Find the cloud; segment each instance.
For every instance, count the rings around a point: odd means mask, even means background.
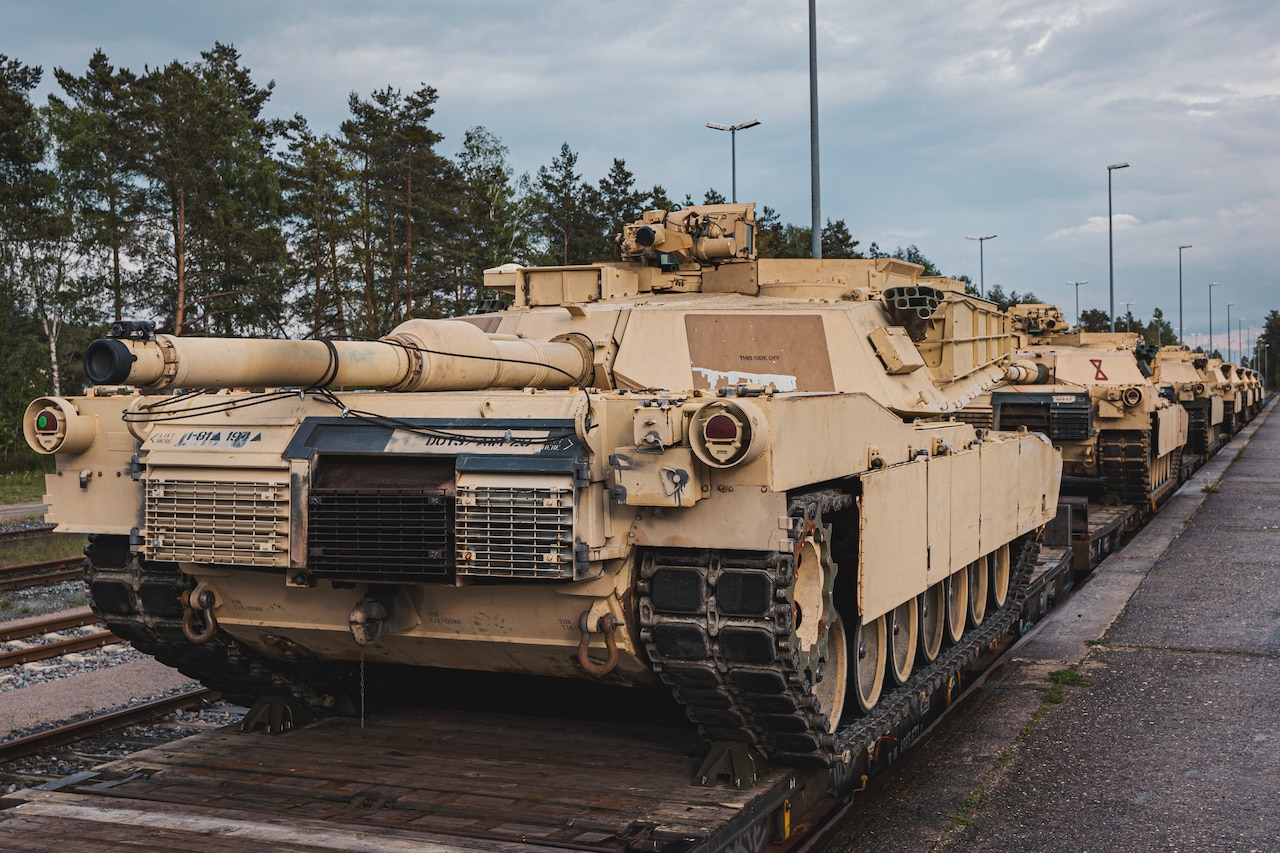
[[[1109,219],[1105,216],[1094,216],[1088,218],[1080,225],[1059,229],[1047,235],[1047,239],[1052,240],[1068,239],[1083,235],[1090,235],[1107,233]],[[1141,221],[1135,216],[1128,214],[1114,214],[1110,219],[1112,231],[1120,231],[1135,228],[1141,225]]]

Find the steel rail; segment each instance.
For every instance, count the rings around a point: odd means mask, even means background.
[[[85,635],[61,639],[0,653],[0,669],[48,659],[71,653],[89,650],[122,641],[109,631],[104,629]],[[25,636],[34,636],[54,630],[66,630],[71,627],[78,627],[74,625],[59,629],[34,630]]]
[[[52,615],[23,620],[17,620],[0,624],[0,642],[22,639],[44,633],[57,632],[96,624],[99,620],[89,607],[61,612]]]
[[[96,734],[146,722],[164,715],[196,706],[214,694],[209,689],[201,687],[193,690],[60,725],[54,728],[0,743],[0,764],[37,754],[86,739]]]
[[[84,558],[77,556],[36,563],[4,567],[0,567],[0,591],[9,591],[59,583],[79,579],[82,575],[81,565]]]

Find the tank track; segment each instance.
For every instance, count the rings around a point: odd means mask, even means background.
[[[1188,417],[1188,439],[1185,449],[1202,460],[1209,455],[1208,426],[1209,412],[1206,407],[1187,407]]]
[[[885,693],[872,713],[829,731],[827,719],[794,647],[791,590],[794,579],[792,554],[779,552],[650,548],[641,558],[640,606],[641,638],[655,672],[668,684],[706,740],[748,743],[774,761],[787,765],[832,767],[847,764],[853,750],[870,747],[928,700],[927,687],[944,687],[1018,620],[1039,545],[1029,536],[1011,572],[1009,597],[1002,609],[989,613],[981,626],[970,631],[960,643],[944,651],[934,663],[915,672],[903,687]],[[823,494],[824,514],[835,505]]]
[[[1151,457],[1151,430],[1104,431],[1099,438],[1100,461],[1107,493],[1124,503],[1145,504],[1159,501],[1180,482],[1180,473],[1183,447],[1171,452],[1168,477],[1159,484],[1154,483],[1155,470]]]
[[[133,647],[205,685],[229,701],[248,706],[262,696],[285,696],[294,698],[315,712],[332,711],[345,700],[344,683],[349,674],[343,666],[310,662],[291,663],[270,659],[219,630],[209,642],[195,645],[183,634],[180,595],[195,584],[172,563],[154,563],[133,555],[119,568],[95,565],[90,544],[83,566],[91,608],[115,635],[130,642]]]

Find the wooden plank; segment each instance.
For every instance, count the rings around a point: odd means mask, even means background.
[[[349,842],[370,833],[411,844],[404,849],[473,850],[620,850],[636,826],[649,826],[692,838],[709,838],[790,777],[790,770],[776,770],[751,791],[691,785],[702,745],[690,728],[627,724],[430,709],[379,715],[366,722],[331,717],[285,735],[240,734],[229,729],[208,732],[103,765],[92,780],[64,787],[65,800],[48,799],[55,792],[28,792],[10,797],[27,801],[0,814],[1,849],[16,818],[116,829],[83,837],[136,838],[138,833],[213,832],[219,838],[266,846],[287,843],[277,827],[304,827],[289,850],[335,849],[313,843],[312,833]]]
[[[3,815],[9,819],[1,827],[37,818],[102,824],[139,830],[161,830],[182,835],[275,846],[285,845],[304,850],[340,850],[361,853],[474,853],[555,850],[527,840],[512,842],[487,840],[482,844],[461,842],[457,839],[430,838],[421,833],[402,834],[394,830],[380,830],[375,838],[368,831],[343,829],[328,822],[265,820],[245,819],[194,807],[184,809],[158,808],[150,804],[131,803],[120,806],[100,806],[75,795],[48,792],[44,797],[18,806]],[[242,846],[227,849],[246,849]]]

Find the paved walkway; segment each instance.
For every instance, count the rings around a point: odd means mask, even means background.
[[[1125,549],[1104,562],[1079,592],[1040,624],[970,702],[904,765],[890,772],[822,849],[828,853],[839,851],[1280,851],[1280,418],[1270,418],[1274,404],[1196,474]],[[1050,694],[1050,675],[1070,668],[1083,681]]]
[[[47,508],[42,500],[30,500],[19,503],[0,505],[0,522],[19,520],[29,518],[43,518]]]

